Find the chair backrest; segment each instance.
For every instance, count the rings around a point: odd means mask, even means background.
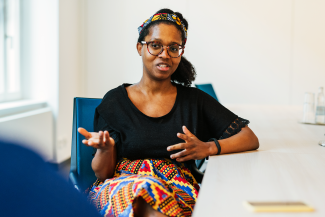
[[[93,123],[95,111],[96,107],[101,103],[101,99],[85,98],[74,98],[73,124],[71,156],[70,180],[80,190],[84,190],[97,180],[91,166],[92,157],[93,152],[93,148],[85,146],[82,141],[85,137],[78,133],[78,127],[84,127],[88,132],[93,132]]]
[[[205,92],[214,98],[218,101],[219,101],[217,97],[213,87],[212,84],[208,83],[209,84],[195,84],[196,88],[197,88]]]

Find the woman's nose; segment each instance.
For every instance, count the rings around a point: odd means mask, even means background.
[[[164,58],[170,58],[169,53],[168,55],[167,47],[163,47],[163,51],[159,54],[159,57]]]

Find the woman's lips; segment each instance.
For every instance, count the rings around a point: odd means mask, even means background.
[[[168,71],[170,67],[166,64],[158,64],[157,67],[159,70],[164,71]]]

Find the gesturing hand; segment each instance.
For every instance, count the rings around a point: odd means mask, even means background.
[[[99,131],[98,133],[94,132],[88,132],[86,129],[79,127],[78,130],[79,133],[83,135],[86,139],[82,140],[82,143],[88,146],[98,149],[103,150],[107,150],[113,147],[114,147],[115,143],[114,139],[109,136],[109,132],[107,131]]]
[[[210,146],[208,143],[200,141],[199,139],[188,130],[186,126],[183,126],[182,129],[185,134],[179,133],[177,133],[177,136],[185,141],[185,143],[181,143],[173,145],[168,147],[167,150],[170,151],[181,149],[185,149],[175,154],[171,155],[171,159],[175,159],[180,162],[182,162],[190,160],[202,159],[208,156],[209,156],[210,150]]]

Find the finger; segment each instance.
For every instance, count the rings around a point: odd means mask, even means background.
[[[177,153],[171,155],[170,158],[173,159],[180,158],[190,154],[188,150],[185,149]]]
[[[105,143],[109,143],[110,142],[110,138],[109,133],[108,131],[104,131],[104,133]]]
[[[79,127],[78,130],[79,133],[83,135],[86,139],[88,139],[92,137],[90,133],[85,129],[81,127]]]
[[[95,145],[96,146],[100,146],[99,139],[100,138],[90,138],[88,141],[88,145],[94,146]]]
[[[115,140],[111,137],[110,136],[108,131],[106,131],[107,133],[107,142],[111,145],[115,145]]]
[[[177,137],[184,140],[184,141],[188,141],[190,138],[186,135],[181,133],[177,133]]]
[[[93,144],[89,142],[91,141],[89,140],[84,139],[83,141],[82,139],[82,143],[87,146],[90,147],[92,147]]]
[[[183,128],[183,131],[187,136],[192,137],[194,136],[187,128],[186,126],[181,127]]]
[[[91,136],[91,138],[98,139],[99,139],[99,133],[95,132],[89,132]]]
[[[102,145],[103,145],[103,140],[104,140],[103,136],[104,136],[102,131],[99,131],[99,144]]]
[[[195,159],[193,155],[187,155],[187,156],[179,158],[176,159],[177,162],[183,162],[191,160],[194,160]]]
[[[167,150],[170,151],[182,149],[185,149],[186,147],[186,143],[181,143],[167,147]]]

